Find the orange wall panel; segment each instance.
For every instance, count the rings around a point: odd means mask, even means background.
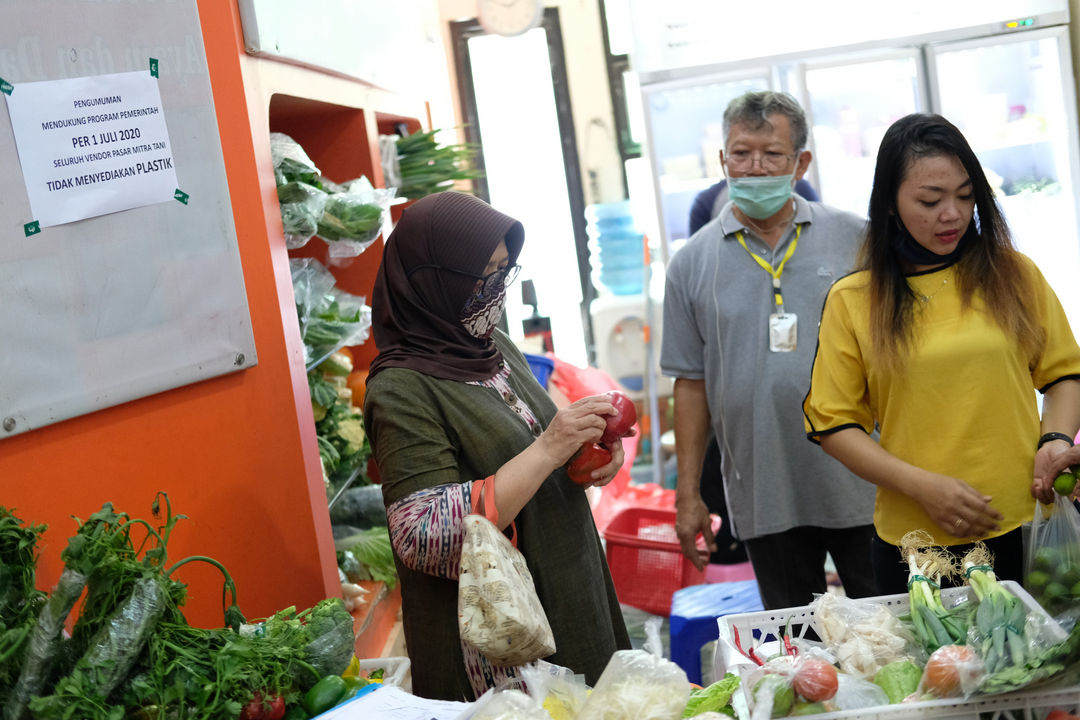
[[[47,523],[38,571],[38,587],[51,590],[61,571],[60,553],[76,526],[70,516],[86,517],[110,500],[116,509],[150,520],[150,505],[157,490],[168,492],[175,512],[185,514],[170,543],[170,562],[192,554],[213,556],[228,568],[237,582],[241,609],[256,618],[293,604],[304,608],[340,592],[293,302],[287,255],[282,238],[267,230],[280,221],[267,207],[276,208],[268,147],[254,146],[241,68],[242,42],[236,5],[218,0],[198,0],[259,365],[233,375],[211,379],[35,430],[0,442],[0,502],[26,521]],[[188,564],[177,575],[190,586],[186,616],[194,625],[221,626],[221,583],[215,570]],[[259,179],[270,176],[270,188]]]

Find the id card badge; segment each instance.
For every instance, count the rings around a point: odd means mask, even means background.
[[[769,317],[769,343],[771,352],[792,352],[796,350],[797,338],[797,316],[792,313],[772,313]]]

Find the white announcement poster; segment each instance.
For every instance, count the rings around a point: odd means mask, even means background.
[[[33,218],[43,228],[171,200],[178,186],[157,79],[148,70],[17,84],[6,99]]]

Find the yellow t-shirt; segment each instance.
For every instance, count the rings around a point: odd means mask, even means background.
[[[1046,332],[1046,345],[1039,357],[1028,357],[1013,338],[1007,336],[987,312],[978,292],[964,312],[953,266],[907,277],[918,298],[915,303],[915,342],[900,374],[891,373],[874,357],[869,330],[869,273],[859,272],[840,279],[831,287],[823,312],[810,389],[804,402],[805,425],[810,439],[854,425],[869,433],[878,427],[881,446],[898,458],[929,471],[960,478],[993,499],[992,504],[1003,516],[1000,535],[1033,518],[1034,499],[1029,495],[1040,422],[1034,389],[1043,389],[1060,380],[1080,376],[1080,350],[1058,299],[1034,264],[1024,256],[1036,286],[1036,317]],[[948,535],[910,496],[878,487],[873,521],[881,538],[896,545],[909,530],[924,528],[942,545],[958,544],[972,540]]]

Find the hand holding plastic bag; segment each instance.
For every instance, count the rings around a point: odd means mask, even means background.
[[[1025,560],[1025,587],[1046,611],[1060,623],[1065,630],[1071,630],[1080,614],[1080,524],[1080,514],[1068,496],[1056,494],[1053,505],[1037,503]]]

